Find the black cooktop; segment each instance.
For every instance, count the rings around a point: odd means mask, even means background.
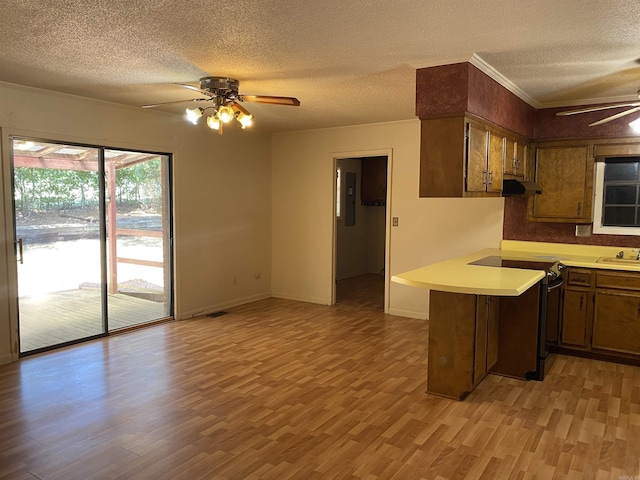
[[[494,256],[488,256],[469,263],[469,265],[491,266],[496,267],[514,268],[548,271],[558,263],[553,261],[522,260],[506,258],[501,256],[496,255]]]

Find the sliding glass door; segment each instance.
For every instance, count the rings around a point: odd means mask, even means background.
[[[106,334],[111,331],[172,317],[170,186],[169,179],[169,157],[165,155],[46,142],[23,138],[12,138],[12,154],[17,270],[18,317],[21,354],[32,353]]]
[[[108,269],[108,295],[109,329],[114,330],[150,322],[170,315],[170,297],[171,273],[169,199],[168,190],[165,186],[168,178],[168,162],[166,156],[152,155],[128,151],[105,150],[106,176],[106,229]]]

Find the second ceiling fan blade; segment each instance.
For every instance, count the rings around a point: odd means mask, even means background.
[[[605,118],[596,122],[589,124],[589,126],[595,126],[603,124],[633,113],[637,111],[640,111],[640,106],[636,106],[636,107],[611,116]],[[638,105],[637,103],[634,105]]]
[[[216,95],[212,93],[195,86],[187,84],[177,83],[175,85],[195,91],[207,96],[212,97]]]
[[[603,106],[591,107],[567,111],[559,112],[555,114],[558,116],[562,116],[578,114],[591,112],[604,110],[613,108],[626,107],[635,107],[640,106],[640,102],[635,102],[631,103],[625,103],[611,104]]]
[[[238,99],[242,101],[256,103],[275,104],[279,105],[294,106],[299,106],[300,102],[297,98],[291,97],[272,96],[258,95],[239,95]]]

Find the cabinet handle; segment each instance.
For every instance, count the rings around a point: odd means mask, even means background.
[[[488,174],[488,185],[492,185],[493,181],[492,183],[492,176],[493,172],[491,171],[489,171]]]
[[[640,302],[638,305],[638,317],[640,317]]]
[[[582,203],[580,202],[578,202],[577,210],[577,214],[578,216],[581,215],[582,207]]]
[[[580,300],[580,304],[579,309],[581,310],[583,309],[584,301],[584,294],[581,294]],[[639,306],[639,312],[640,310],[640,304]]]

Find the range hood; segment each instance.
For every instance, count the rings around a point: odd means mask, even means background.
[[[542,190],[540,186],[534,182],[528,181],[522,181],[514,179],[503,179],[502,196],[521,195],[525,196],[529,196],[542,193]]]

